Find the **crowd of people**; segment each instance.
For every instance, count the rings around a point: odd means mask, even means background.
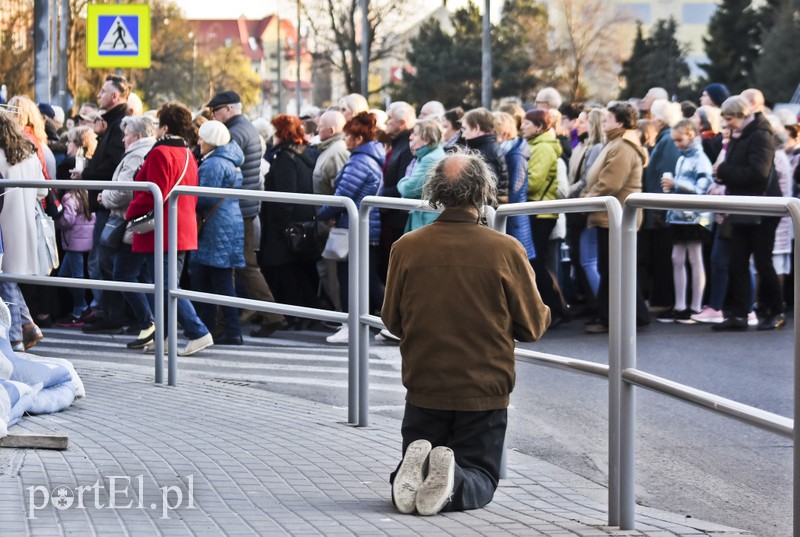
[[[438,101],[426,102],[418,112],[407,102],[394,102],[385,110],[371,109],[365,97],[352,93],[333,105],[302,117],[286,114],[249,120],[239,97],[233,90],[218,93],[198,111],[173,101],[146,112],[124,76],[108,75],[94,101],[81,104],[75,117],[66,118],[63,109],[17,95],[0,112],[0,176],[7,179],[147,181],[157,184],[166,199],[176,185],[346,196],[358,205],[368,195],[423,199],[431,170],[448,154],[468,151],[481,156],[496,179],[496,204],[612,195],[621,201],[634,192],[732,195],[795,196],[798,179],[800,128],[795,117],[770,113],[756,88],[732,96],[722,84],[710,84],[696,102],[673,103],[663,88],[652,88],[642,100],[567,104],[553,87],[539,90],[534,103],[501,102],[496,109],[448,110]],[[644,210],[638,240],[637,325],[651,322],[710,323],[715,330],[777,329],[785,324],[785,280],[792,271],[793,238],[789,219],[680,210]],[[178,269],[183,287],[227,296],[348,311],[348,261],[320,257],[331,229],[349,229],[348,215],[342,207],[183,196],[178,201]],[[146,217],[155,207],[149,191],[68,189],[54,183],[51,189],[7,188],[0,197],[3,272],[133,282],[153,282],[155,238]],[[587,315],[586,333],[608,332],[608,218],[604,212],[511,217],[506,230],[523,245],[543,301],[551,310],[553,326]],[[48,326],[74,327],[89,333],[132,334],[127,348],[155,352],[154,300],[151,294],[1,283],[0,295],[12,308],[11,342],[18,351],[35,346]],[[266,338],[281,330],[323,328],[317,321],[180,300],[177,316],[187,341],[178,353],[189,356],[214,344],[242,345],[243,333]],[[380,312],[392,245],[403,235],[431,224],[438,216],[432,212],[372,209],[369,214],[369,300],[371,312]],[[41,241],[47,241],[47,216],[56,224],[60,264],[42,254]],[[331,344],[349,341],[346,324],[326,338]],[[375,337],[397,339],[387,329]]]

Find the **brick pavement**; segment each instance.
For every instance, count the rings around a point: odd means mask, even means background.
[[[484,510],[425,517],[398,514],[391,505],[387,478],[400,452],[399,421],[374,415],[368,428],[346,426],[346,410],[243,386],[185,377],[177,388],[153,385],[149,376],[91,364],[80,369],[89,396],[59,414],[27,418],[11,432],[60,432],[69,434],[70,446],[67,451],[7,450],[0,454],[0,536],[95,535],[103,536],[200,535],[400,535],[536,535],[559,536],[643,535],[647,536],[748,535],[752,534],[640,507],[636,532],[621,532],[605,526],[605,489],[568,472],[519,453],[509,452],[508,479],[503,480],[493,502]],[[110,507],[112,487],[115,506]]]

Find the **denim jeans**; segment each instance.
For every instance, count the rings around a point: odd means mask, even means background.
[[[84,277],[84,252],[79,252],[65,251],[57,275],[61,277],[83,279]],[[80,317],[87,307],[85,296],[85,288],[70,288],[69,290],[72,296],[73,304],[71,315],[76,318]]]
[[[0,282],[0,296],[8,305],[11,315],[12,323],[9,332],[9,338],[11,342],[22,341],[22,325],[33,322],[30,312],[18,284],[14,282]]]
[[[232,297],[236,296],[234,288],[232,268],[219,268],[191,262],[189,267],[193,290],[200,292],[212,293]],[[228,307],[221,307],[223,322],[223,337],[230,338],[241,338],[241,331],[238,308]],[[195,306],[197,313],[205,325],[212,328],[216,325],[217,305],[200,302],[196,302]]]
[[[579,262],[583,269],[588,283],[595,297],[597,296],[600,283],[600,275],[598,271],[597,236],[597,228],[593,227],[584,229],[581,233],[580,238],[580,258]]]
[[[183,329],[186,337],[192,340],[197,339],[209,333],[208,329],[198,316],[191,302],[185,299],[178,299],[177,320]],[[168,257],[165,252],[164,259],[164,299],[165,307],[169,312],[168,303]],[[177,256],[177,274],[180,276],[185,261],[186,251],[180,251]],[[151,254],[147,256],[148,268],[152,274],[155,274],[154,267],[154,256]],[[165,317],[169,324],[169,319],[166,315]]]
[[[122,243],[115,256],[113,274],[114,281],[138,283],[153,283],[153,274],[150,269],[148,258],[153,256],[149,254],[133,253],[130,245]],[[140,330],[146,329],[154,322],[153,301],[151,295],[141,292],[122,292],[123,296],[132,309]]]
[[[95,212],[95,224],[93,230],[93,246],[89,253],[87,263],[87,270],[90,279],[101,280],[103,279],[101,270],[99,257],[100,249],[100,236],[110,215],[109,211],[101,208]],[[103,291],[99,290],[93,290],[93,299],[91,303],[92,309],[97,309],[102,295]]]

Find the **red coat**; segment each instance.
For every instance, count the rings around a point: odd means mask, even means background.
[[[180,186],[198,186],[197,162],[184,145],[178,145],[177,139],[166,139],[158,142],[148,154],[134,181],[150,181],[159,186],[165,199],[180,178],[186,164],[187,154],[189,161],[188,166]],[[178,251],[197,250],[196,196],[181,196],[178,201]],[[147,213],[154,208],[153,195],[148,191],[136,191],[125,216],[128,220]],[[138,253],[154,253],[154,233],[145,234],[134,234],[132,251]],[[169,220],[166,203],[164,209],[164,250],[166,253]]]

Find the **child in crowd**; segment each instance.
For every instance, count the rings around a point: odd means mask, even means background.
[[[64,253],[58,275],[62,277],[77,278],[84,278],[85,262],[85,256],[91,250],[93,241],[92,237],[95,220],[95,215],[89,209],[88,194],[86,190],[68,190],[62,195],[61,202],[63,209],[63,216],[56,222],[61,230],[62,246]],[[57,322],[57,325],[63,327],[79,327],[83,325],[80,318],[87,306],[84,288],[70,288],[73,299],[72,313]]]
[[[662,313],[657,319],[661,322],[677,322],[685,324],[694,324],[691,315],[700,313],[705,285],[705,271],[703,263],[702,242],[710,237],[711,213],[685,210],[670,210],[667,214],[667,222],[671,227],[673,238],[672,258],[675,299],[673,310]],[[713,172],[711,163],[703,150],[700,136],[696,126],[691,120],[686,119],[678,122],[672,127],[671,136],[681,155],[677,162],[674,178],[667,174],[662,175],[661,184],[664,192],[673,192],[681,194],[705,194],[712,183]],[[687,279],[685,263],[688,254],[692,274],[691,309],[686,304]]]

